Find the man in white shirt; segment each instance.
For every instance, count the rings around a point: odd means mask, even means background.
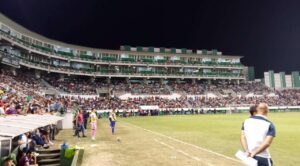
[[[270,153],[269,152],[268,148],[271,144],[276,134],[275,129],[275,127],[272,122],[267,119],[268,111],[269,113],[268,106],[266,103],[261,103],[257,106],[256,111],[256,113],[252,116],[244,121],[242,128],[241,137],[241,143],[245,151],[249,157],[252,157],[258,161],[258,166],[271,166],[273,165]]]

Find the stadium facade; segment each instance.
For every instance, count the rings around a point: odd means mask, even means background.
[[[265,85],[271,88],[279,89],[290,88],[300,88],[300,81],[299,72],[297,71],[291,72],[291,74],[290,75],[286,75],[285,72],[274,73],[274,71],[270,70],[271,71],[264,72],[264,81]]]
[[[112,78],[114,77],[125,78],[160,79],[181,79],[204,80],[233,80],[238,82],[250,78],[248,73],[254,73],[253,69],[245,66],[240,62],[241,56],[232,56],[224,55],[215,49],[210,51],[204,49],[200,50],[169,48],[141,47],[121,46],[120,50],[97,49],[68,44],[53,40],[47,38],[30,31],[7,18],[0,13],[0,46],[2,63],[18,68],[23,67],[34,69],[37,71],[45,71],[49,73],[58,73],[62,74]]]

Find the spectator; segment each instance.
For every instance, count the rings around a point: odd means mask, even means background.
[[[84,120],[83,113],[82,109],[80,109],[77,115],[76,120],[77,134],[78,137],[80,137],[80,134],[78,133],[82,132],[82,137],[86,137],[85,135]]]
[[[2,106],[0,106],[0,116],[5,115],[4,107]]]
[[[17,114],[17,110],[15,109],[14,104],[10,104],[12,105],[9,105],[5,112],[8,116],[9,115]]]
[[[9,156],[5,158],[3,162],[3,166],[15,166],[14,159],[15,161],[15,156],[14,158],[11,156]]]
[[[38,164],[36,164],[37,160],[36,159],[36,154],[34,152],[30,151],[26,152],[22,152],[22,156],[18,163],[18,166],[38,166]]]
[[[46,137],[47,139],[47,135],[45,135],[41,134],[41,136],[36,133],[37,132],[32,132],[30,136],[30,138],[34,141],[32,142],[36,145],[39,145],[43,147],[44,149],[48,149],[49,147],[49,146],[46,142],[45,140],[47,140]],[[49,140],[48,143],[50,143]],[[41,131],[40,133],[42,133]],[[53,146],[53,143],[52,144]]]
[[[25,152],[29,151],[32,147],[30,143],[28,138],[29,134],[28,131],[27,133],[21,134],[19,137],[18,141],[19,149],[24,152]]]
[[[53,137],[53,133],[51,132],[53,132],[51,128],[52,128],[52,125],[48,125],[46,126],[45,126],[41,128],[39,128],[39,130],[41,134],[41,135],[45,141],[46,142],[50,144],[50,145],[54,145],[53,144],[50,139],[50,134],[52,138]]]
[[[90,116],[89,114],[91,114],[87,111],[85,110],[83,111],[84,121],[84,128],[87,129],[87,126],[88,120]]]

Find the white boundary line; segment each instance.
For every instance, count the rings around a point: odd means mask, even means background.
[[[242,162],[238,160],[216,152],[210,150],[193,144],[185,142],[180,140],[163,134],[150,130],[146,129],[128,122],[124,122],[122,123],[126,123],[133,126],[137,128],[139,128],[146,131],[151,133],[157,135],[167,138],[176,142],[182,143],[183,144],[188,145],[195,148],[206,152],[211,153],[213,154],[227,159],[233,161],[240,163],[242,163]]]
[[[186,156],[187,157],[197,161],[198,162],[204,163],[202,162],[206,163],[204,164],[210,166],[214,166],[214,165],[207,162],[204,162],[204,161],[199,158],[195,156],[193,156],[185,152],[180,149],[177,149],[174,147],[165,143],[165,142],[157,140],[158,139],[154,139],[154,140],[162,145],[163,145],[173,150],[176,150],[176,152],[180,153]]]

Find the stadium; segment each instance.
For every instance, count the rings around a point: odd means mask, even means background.
[[[187,165],[220,166],[248,165],[234,155],[239,149],[243,150],[240,140],[242,125],[244,130],[246,119],[250,117],[249,110],[250,106],[257,106],[257,115],[263,102],[267,104],[268,118],[276,125],[276,136],[270,148],[274,165],[295,166],[300,163],[298,155],[300,133],[300,83],[299,72],[294,71],[288,76],[284,72],[276,73],[271,69],[264,73],[264,78],[256,79],[253,66],[242,62],[244,56],[227,54],[216,49],[193,49],[183,48],[121,45],[119,49],[94,48],[71,44],[46,37],[20,25],[5,15],[0,13],[0,149],[1,165],[14,166],[24,162],[33,165],[47,166],[128,165],[132,166],[149,165]],[[33,164],[27,161],[28,156],[32,157]]]

